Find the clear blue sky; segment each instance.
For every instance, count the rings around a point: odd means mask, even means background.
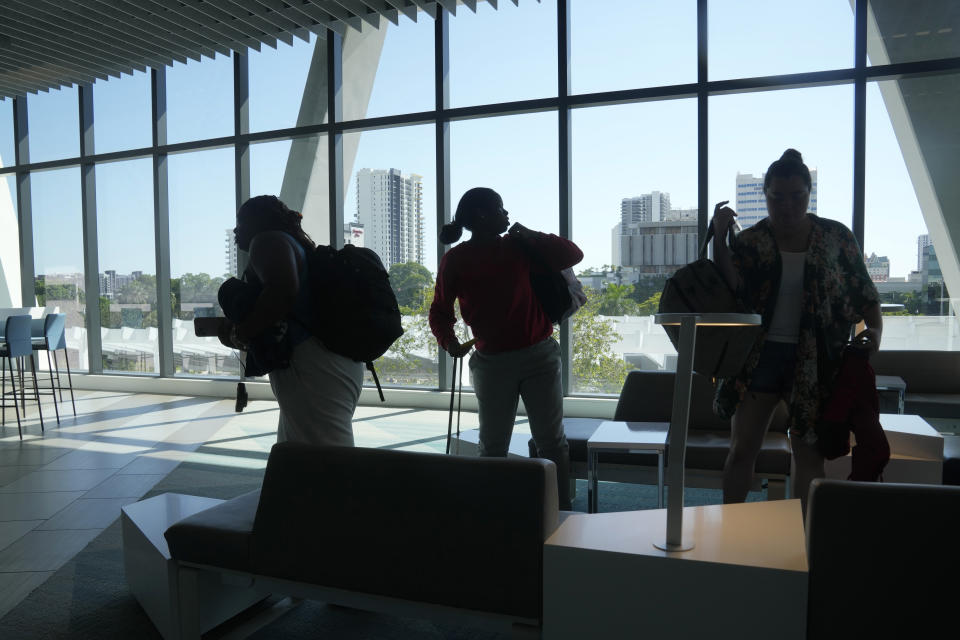
[[[584,267],[610,263],[611,230],[619,218],[620,199],[656,190],[669,192],[674,207],[694,207],[697,202],[696,103],[690,99],[575,110],[573,117],[573,238],[585,251]],[[852,189],[853,87],[846,86],[713,97],[710,102],[709,201],[734,200],[736,172],[759,174],[787,147],[796,147],[819,174],[819,214],[850,224]],[[575,93],[692,82],[696,79],[696,2],[608,1],[600,13],[592,0],[572,1],[571,87]],[[797,4],[756,0],[726,0],[710,15],[710,78],[719,79],[850,67],[853,63],[851,9],[846,1],[818,0]],[[456,106],[551,96],[556,92],[555,2],[524,0],[519,7],[504,1],[496,11],[483,2],[475,15],[463,6],[451,21],[451,103]],[[545,231],[557,232],[557,115],[547,113],[455,122],[451,128],[452,205],[467,188],[484,184],[501,192],[512,219]],[[174,276],[187,272],[224,273],[224,231],[234,225],[233,150],[218,149],[170,157],[171,265]],[[876,85],[868,87],[866,251],[891,257],[891,275],[903,276],[916,267],[916,237],[927,231]],[[136,160],[97,167],[100,269],[154,273],[150,160]],[[372,116],[431,109],[433,101],[432,21],[402,19],[400,28],[390,25],[368,112]],[[176,142],[232,133],[232,63],[228,57],[168,68],[169,141]],[[33,189],[37,273],[82,271],[79,170],[74,168],[34,174]],[[250,54],[252,131],[294,125],[313,45],[300,41]],[[354,169],[394,167],[424,176],[427,267],[435,271],[435,170],[433,126],[421,126],[362,133]],[[149,76],[140,73],[94,86],[98,153],[149,145]],[[29,96],[32,161],[78,155],[76,88]],[[289,142],[258,144],[251,151],[252,193],[279,193]],[[0,101],[0,157],[6,165],[13,159],[11,100]],[[345,214],[351,220],[356,208],[353,180],[347,183]]]

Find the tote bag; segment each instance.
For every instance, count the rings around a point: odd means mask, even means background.
[[[659,304],[659,313],[744,313],[743,306],[729,286],[716,265],[706,255],[714,227],[710,224],[697,260],[679,269],[664,285]],[[754,341],[760,330],[760,326],[728,327],[712,327],[706,326],[697,328],[693,369],[698,373],[714,378],[735,376],[739,373]],[[663,326],[675,349],[679,349],[680,326]],[[729,235],[731,247],[735,239],[732,228]]]

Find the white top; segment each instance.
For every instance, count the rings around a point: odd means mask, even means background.
[[[806,252],[793,252],[781,251],[782,273],[778,294],[771,325],[767,336],[767,340],[786,343],[797,343],[798,339],[801,307],[803,295],[803,280]]]

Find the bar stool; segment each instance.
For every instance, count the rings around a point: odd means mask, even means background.
[[[20,407],[17,402],[17,395],[16,382],[17,374],[14,370],[14,362],[19,361],[18,369],[21,379],[20,399],[25,411],[25,396],[23,384],[23,365],[22,358],[29,356],[33,375],[34,393],[37,402],[42,432],[44,428],[38,387],[36,383],[36,371],[31,338],[31,315],[15,315],[7,318],[2,342],[0,342],[0,356],[3,360],[2,367],[2,382],[0,400],[2,404],[2,415],[0,423],[5,426],[5,412],[7,407],[6,374],[8,362],[11,375],[11,382],[13,402],[13,406],[16,411],[19,437],[22,441],[22,429],[20,417]]]
[[[54,374],[56,379],[56,388],[59,392],[60,402],[64,400],[57,356],[57,350],[64,350],[67,370],[68,384],[74,416],[76,417],[75,402],[72,385],[72,379],[69,364],[69,357],[65,337],[65,327],[66,313],[49,313],[42,319],[32,319],[32,348],[36,351],[43,350],[47,352],[48,366],[51,377],[51,394],[53,393],[54,383]],[[57,412],[57,419],[59,424],[59,418],[55,396],[54,405]],[[53,357],[51,366],[51,352]]]

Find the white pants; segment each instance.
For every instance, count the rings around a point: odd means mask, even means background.
[[[272,371],[269,375],[271,386],[279,405],[278,442],[291,441],[322,445],[353,446],[352,418],[361,392],[363,380],[363,364],[329,351],[313,336],[295,346],[289,368]]]

